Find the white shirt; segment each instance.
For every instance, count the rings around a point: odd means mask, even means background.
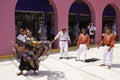
[[[63,33],[61,30],[60,33],[59,31],[55,38],[55,40],[59,38],[61,39],[59,40],[69,40],[70,42],[70,38],[67,32]]]
[[[112,27],[112,32],[116,31],[116,26],[114,24]]]
[[[19,34],[17,37],[17,39],[21,41],[25,40],[26,36],[27,35],[23,35]]]
[[[96,29],[96,27],[94,26],[89,27],[91,26],[88,27],[90,35],[94,35],[95,34],[91,31],[95,31]]]

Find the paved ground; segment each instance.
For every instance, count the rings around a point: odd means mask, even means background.
[[[17,76],[16,74],[18,71],[18,67],[19,63],[14,59],[8,59],[0,60],[0,80],[120,80],[120,44],[116,44],[114,49],[114,53],[113,64],[111,69],[107,69],[107,67],[99,67],[99,64],[101,64],[102,52],[103,48],[102,47],[98,50],[97,48],[92,48],[89,50],[88,51],[87,55],[87,59],[95,58],[100,59],[100,60],[93,62],[85,63],[78,61],[76,63],[75,59],[76,55],[76,51],[71,51],[69,52],[69,56],[72,58],[68,60],[65,60],[67,59],[59,60],[59,54],[53,54],[49,56],[46,60],[40,63],[39,75],[37,76],[33,76],[31,72],[28,72],[26,76]]]

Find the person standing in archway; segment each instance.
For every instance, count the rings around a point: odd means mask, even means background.
[[[79,24],[78,24],[74,26],[73,30],[74,38],[75,38],[73,42],[74,43],[76,43],[78,37],[80,33]]]
[[[116,23],[113,23],[112,30],[112,32],[115,36],[116,39],[117,33]]]
[[[93,24],[92,22],[88,27],[90,38],[91,44],[94,44],[94,40],[96,32],[96,28]]]
[[[39,35],[39,39],[43,41],[46,40],[47,40],[47,25],[39,24],[40,27],[38,31]]]
[[[63,59],[64,58],[69,59],[67,54],[68,52],[68,40],[71,44],[71,42],[68,32],[67,33],[66,28],[62,28],[62,31],[58,32],[58,34],[57,34],[52,42],[52,43],[59,38],[60,38],[59,44],[60,48],[60,58],[58,59]],[[64,54],[63,55],[63,53],[64,53]]]

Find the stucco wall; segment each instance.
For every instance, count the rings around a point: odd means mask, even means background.
[[[11,40],[15,40],[15,17],[14,19],[15,12],[15,8],[17,1],[18,0],[0,0],[0,12],[1,10],[0,15],[0,37],[1,35],[0,42],[0,55],[5,55],[10,54],[12,53],[11,44]],[[120,0],[85,0],[83,1],[87,4],[91,11],[92,19],[93,22],[97,28],[97,32],[95,41],[96,41],[97,44],[99,42],[101,38],[100,35],[101,37],[102,27],[102,15],[105,7],[109,4],[111,4],[111,6],[115,9],[117,16],[116,14],[117,20],[117,25],[119,33],[120,31],[120,4],[119,6]],[[56,33],[61,30],[62,27],[66,27],[68,30],[68,13],[70,8],[72,4],[75,0],[50,0],[51,2],[51,6],[52,4],[55,12],[55,25]],[[120,40],[120,36],[119,34],[119,38]]]
[[[11,46],[11,40],[14,40],[15,38],[15,21],[14,18],[15,20],[14,16],[15,12],[14,14],[15,8],[14,10],[17,0],[10,0],[12,1],[8,0],[0,0],[0,37],[1,35],[0,42],[0,55],[4,55],[11,54],[12,53]]]

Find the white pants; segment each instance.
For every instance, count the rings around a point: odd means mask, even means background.
[[[104,46],[104,51],[102,63],[105,64],[106,62],[107,54],[108,56],[108,65],[111,66],[112,65],[113,53],[113,49],[112,47],[110,51],[107,50],[111,47],[107,46]]]
[[[85,61],[86,57],[87,49],[87,45],[85,44],[80,44],[79,49],[77,51],[77,60],[81,60],[80,59],[84,61]]]
[[[116,30],[115,32],[114,30],[113,32],[116,37],[117,33]]]
[[[68,54],[68,41],[60,41],[59,46],[60,44],[60,57],[68,57],[67,52]]]

